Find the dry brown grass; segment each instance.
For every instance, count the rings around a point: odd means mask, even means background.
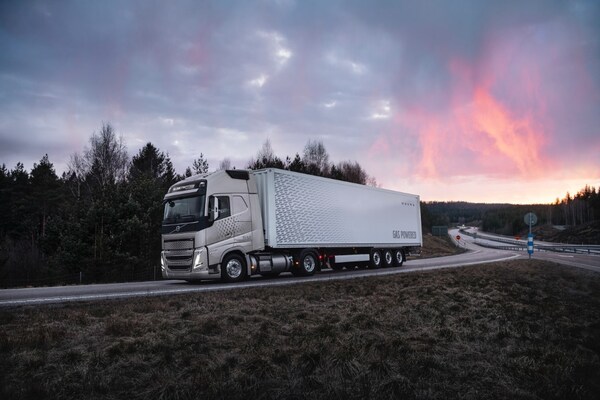
[[[5,310],[0,312],[0,397],[4,399],[20,398],[159,398],[168,399],[213,398],[231,399],[246,398],[338,399],[389,398],[442,399],[462,398],[553,399],[565,398],[596,399],[600,394],[600,276],[591,272],[569,269],[541,261],[513,261],[458,269],[273,288],[251,289],[87,304]]]
[[[421,257],[424,258],[428,258],[446,256],[462,253],[466,250],[461,247],[456,246],[452,241],[449,236],[438,237],[430,234],[424,234],[423,237],[423,245],[421,251],[422,252]]]

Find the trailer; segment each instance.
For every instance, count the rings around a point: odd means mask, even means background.
[[[311,275],[323,268],[341,269],[345,267],[366,266],[373,268],[402,266],[408,254],[420,250],[422,239],[419,196],[278,169],[253,170],[229,170],[193,176],[173,185],[165,196],[162,242],[161,266],[163,278],[189,280],[222,279],[226,281],[240,281],[257,274],[272,276],[287,272],[297,275]]]

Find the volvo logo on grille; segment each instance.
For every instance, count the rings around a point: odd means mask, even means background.
[[[180,232],[181,228],[181,227],[179,224],[175,229],[176,232]]]

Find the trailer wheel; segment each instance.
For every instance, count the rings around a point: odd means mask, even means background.
[[[388,249],[385,249],[383,252],[383,263],[384,267],[392,267],[394,264],[394,256],[392,250]]]
[[[310,250],[306,249],[301,251],[298,257],[298,264],[293,267],[292,270],[293,274],[297,276],[306,276],[313,275],[319,266],[317,254]]]
[[[243,258],[238,254],[234,253],[226,256],[221,265],[221,276],[224,281],[229,282],[239,282],[245,280],[247,275],[246,266]]]
[[[401,249],[398,249],[394,250],[394,265],[398,267],[400,267],[403,265],[404,259],[404,254],[402,250]]]
[[[380,268],[382,264],[382,260],[381,251],[377,249],[373,249],[371,252],[370,257],[370,268],[374,269],[379,268]]]

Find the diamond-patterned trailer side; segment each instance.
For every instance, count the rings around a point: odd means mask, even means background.
[[[419,200],[418,196],[335,180],[280,170],[268,169],[254,172],[257,182],[267,245],[274,248],[335,247],[413,246],[422,244]]]

